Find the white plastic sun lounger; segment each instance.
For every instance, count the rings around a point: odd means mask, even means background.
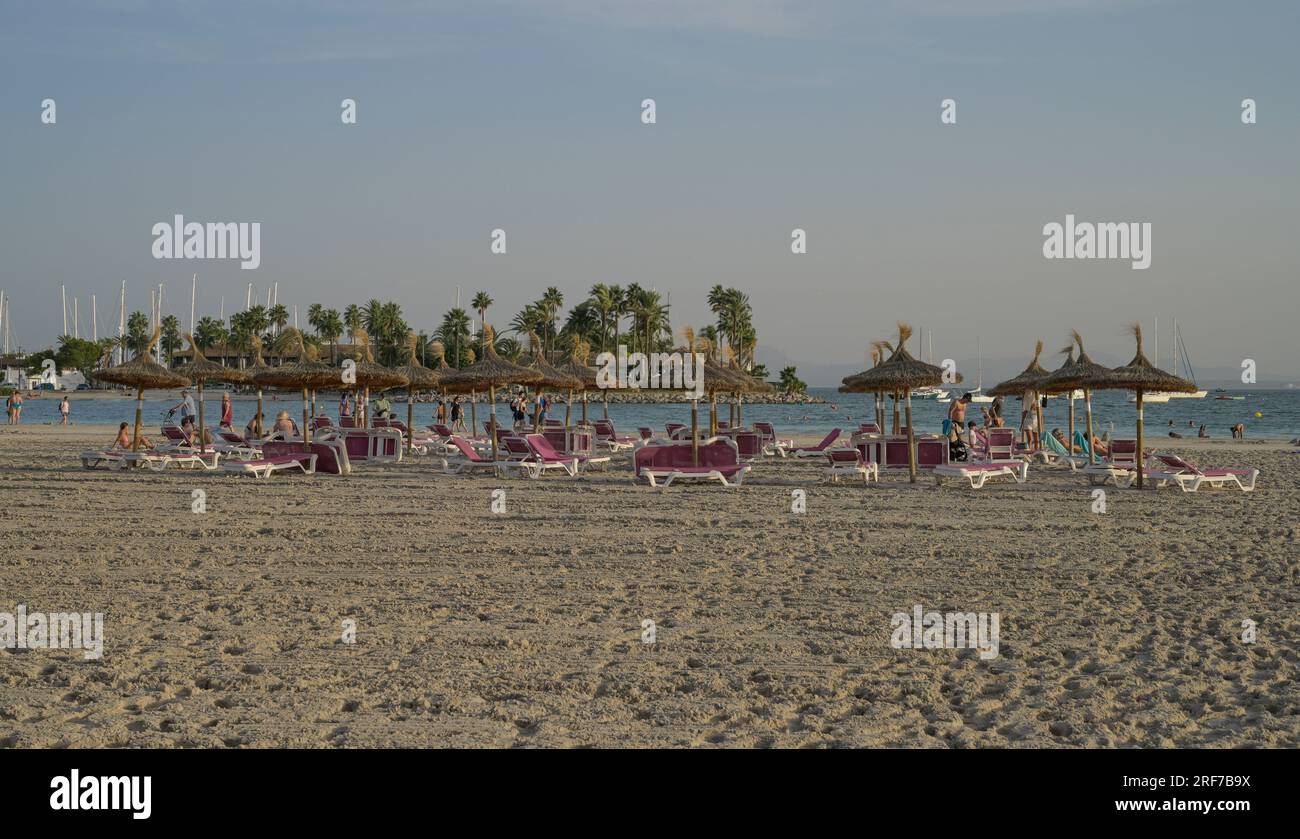
[[[861,478],[865,484],[873,480],[879,481],[879,463],[864,460],[861,450],[856,448],[850,449],[833,449],[826,452],[829,463],[823,474],[823,480],[828,482],[837,483],[841,477]]]
[[[1196,492],[1203,485],[1218,489],[1231,484],[1244,492],[1252,492],[1260,470],[1251,468],[1227,468],[1201,469],[1177,456],[1156,454],[1151,460],[1161,465],[1148,469],[1147,478],[1157,481],[1157,487],[1162,487],[1170,483],[1175,483],[1185,492]]]
[[[942,485],[944,478],[949,477],[968,479],[971,489],[981,489],[990,478],[1001,477],[1010,477],[1018,484],[1023,484],[1027,479],[1028,462],[1022,460],[1014,462],[1005,461],[981,463],[977,462],[967,463],[952,462],[933,466],[932,471],[935,477],[936,486]]]

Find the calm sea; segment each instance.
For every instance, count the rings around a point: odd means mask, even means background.
[[[1168,403],[1146,405],[1147,434],[1164,436],[1171,430],[1193,437],[1202,422],[1212,437],[1230,437],[1230,427],[1239,421],[1246,424],[1247,436],[1292,439],[1300,435],[1300,390],[1265,390],[1233,394],[1246,396],[1242,401],[1218,401],[1213,393],[1204,399],[1172,399]],[[827,388],[813,388],[810,393],[828,400],[826,404],[744,405],[746,424],[756,420],[772,422],[780,434],[820,434],[834,427],[850,428],[872,416],[871,397],[863,395],[846,395]],[[666,422],[689,422],[689,403],[672,404],[611,404],[610,415],[620,431],[631,432],[642,425],[662,430]],[[1099,392],[1093,396],[1094,421],[1099,433],[1131,434],[1135,427],[1135,410],[1126,392]],[[72,400],[72,422],[88,424],[113,424],[134,419],[133,398]],[[26,400],[23,415],[24,424],[57,423],[58,396]],[[932,400],[912,400],[918,428],[938,431],[949,405]],[[146,399],[144,417],[147,427],[156,427],[175,399]],[[1067,423],[1067,399],[1051,399],[1044,414],[1048,429]],[[267,395],[267,412],[288,409],[296,418],[300,411],[298,399],[286,394]],[[236,423],[241,427],[252,414],[255,398],[236,394]],[[209,423],[215,424],[221,398],[208,394],[206,412]],[[416,403],[416,416],[421,426],[431,421],[432,404]],[[327,413],[336,414],[337,398],[328,394],[317,406]],[[1019,400],[1008,400],[1007,417],[1019,417]],[[400,398],[393,400],[395,411],[404,418],[405,404]],[[592,401],[588,416],[601,416],[600,402]],[[979,404],[970,405],[967,418],[979,419]],[[1082,400],[1076,402],[1077,421],[1082,424]],[[707,416],[707,403],[701,402],[701,417]],[[498,414],[503,422],[509,419],[504,409]],[[479,403],[480,422],[486,405]],[[720,406],[721,416],[726,418],[726,409]],[[575,404],[575,419],[580,408]]]

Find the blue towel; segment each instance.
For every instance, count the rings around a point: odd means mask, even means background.
[[[1075,446],[1081,449],[1084,455],[1091,455],[1091,448],[1082,431],[1076,431],[1074,438]]]

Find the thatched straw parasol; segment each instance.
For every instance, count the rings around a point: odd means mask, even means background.
[[[409,385],[409,380],[399,372],[377,363],[373,359],[373,350],[370,344],[368,333],[362,330],[357,330],[354,336],[354,342],[358,345],[352,367],[353,376],[348,386],[358,393],[359,415],[361,419],[360,427],[365,428],[369,422],[369,396],[372,389],[379,391]]]
[[[1075,424],[1074,393],[1076,388],[1072,385],[1062,386],[1061,382],[1066,381],[1073,372],[1077,364],[1073,356],[1074,344],[1072,340],[1067,346],[1062,348],[1059,352],[1066,355],[1066,359],[1057,370],[1050,372],[1041,383],[1041,391],[1045,394],[1064,394],[1068,400],[1068,430],[1067,449],[1072,455],[1074,450],[1074,428]]]
[[[1136,343],[1136,354],[1128,364],[1084,380],[1082,385],[1095,389],[1133,390],[1136,395],[1137,421],[1137,488],[1143,488],[1144,465],[1144,433],[1143,396],[1145,391],[1194,393],[1197,389],[1194,383],[1157,368],[1145,357],[1142,347],[1141,324],[1133,324],[1132,329]]]
[[[408,380],[407,452],[412,452],[414,435],[413,414],[413,400],[415,391],[432,389],[442,380],[442,374],[419,363],[417,356],[419,340],[414,331],[408,331],[406,342],[407,361],[405,365],[395,368],[395,372],[404,376]]]
[[[1039,364],[1044,342],[1037,340],[1035,348],[1035,353],[1029,364],[1020,374],[993,387],[987,393],[992,396],[1025,396],[1030,392],[1034,393],[1034,405],[1022,404],[1022,410],[1036,411],[1038,431],[1042,434],[1042,410],[1038,395],[1041,391],[1042,385],[1050,373]]]
[[[188,352],[191,362],[176,369],[177,373],[186,377],[196,385],[198,396],[198,434],[201,454],[206,454],[205,441],[206,428],[205,424],[204,381],[208,380],[234,384],[243,384],[250,381],[250,376],[245,371],[216,364],[207,359],[197,347],[191,333],[184,333],[183,337],[189,344],[190,348]]]
[[[883,431],[886,425],[886,415],[883,391],[872,391],[874,406],[874,422]],[[892,347],[888,341],[872,341],[870,355],[873,369],[881,364],[886,357],[886,351],[892,352]],[[844,378],[837,391],[844,393],[854,393],[851,382],[863,373],[858,373]]]
[[[499,386],[511,384],[532,384],[542,381],[542,373],[511,363],[499,357],[494,348],[494,335],[491,327],[484,327],[484,357],[447,377],[443,382],[452,386],[467,386],[474,390],[486,388],[489,394],[491,417],[489,425],[493,458],[496,459],[497,449],[495,389]]]
[[[188,381],[185,377],[170,370],[155,361],[152,357],[152,352],[161,335],[161,326],[157,326],[145,349],[128,362],[93,373],[92,377],[99,381],[137,387],[137,394],[132,451],[138,451],[139,447],[142,418],[143,395],[144,389],[171,389],[187,385]]]
[[[944,383],[944,371],[940,368],[915,359],[907,352],[905,344],[913,332],[909,324],[898,322],[899,336],[897,346],[890,358],[879,365],[843,380],[845,392],[866,392],[903,393],[906,402],[907,435],[909,455],[909,477],[913,483],[916,479],[915,431],[912,420],[911,391],[916,388],[937,386]]]
[[[257,405],[254,420],[254,427],[256,435],[260,438],[263,433],[263,385],[257,381],[257,373],[271,368],[264,361],[262,353],[263,345],[259,336],[253,336],[251,340],[253,357],[251,367],[245,370],[256,389],[257,395]]]
[[[587,391],[598,389],[596,370],[585,363],[590,353],[590,345],[574,335],[570,355],[555,365],[556,369],[572,378],[577,383],[574,387],[582,391],[582,424],[587,425]],[[569,425],[573,389],[570,389],[566,411],[565,425]]]
[[[1083,388],[1086,418],[1086,432],[1090,462],[1095,463],[1096,459],[1093,443],[1093,426],[1091,404],[1091,394],[1093,387],[1090,382],[1098,380],[1109,374],[1110,369],[1094,362],[1087,354],[1080,333],[1073,329],[1071,333],[1074,343],[1079,347],[1079,354],[1069,372],[1056,371],[1050,378],[1050,382],[1053,387]]]
[[[252,375],[253,380],[258,386],[301,391],[303,424],[301,430],[304,449],[310,448],[309,390],[338,388],[340,384],[340,370],[316,359],[315,347],[307,347],[300,331],[291,327],[281,334],[282,343],[296,347],[298,360],[293,364],[265,368],[254,371]]]
[[[543,355],[541,339],[531,330],[528,334],[533,350],[532,356],[523,367],[536,371],[542,378],[532,384],[535,390],[568,390],[568,401],[571,402],[573,390],[581,385],[581,380],[562,371],[549,363]],[[534,431],[540,426],[540,410],[534,417]],[[566,427],[568,422],[566,409]]]

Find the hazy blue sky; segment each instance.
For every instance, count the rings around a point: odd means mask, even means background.
[[[1298,377],[1300,101],[1300,6],[1294,3],[965,0],[898,2],[531,0],[467,2],[120,2],[0,2],[0,287],[12,296],[15,335],[28,350],[49,343],[60,329],[59,284],[80,297],[86,327],[91,293],[99,295],[101,324],[113,322],[118,283],[128,280],[128,309],[147,309],[149,287],[165,281],[171,310],[188,322],[189,275],[200,273],[200,315],[241,305],[245,283],[280,284],[280,302],[337,306],[374,297],[399,301],[413,326],[431,329],[462,285],[464,300],[484,289],[498,301],[488,319],[502,325],[550,284],[576,303],[594,282],[638,283],[671,292],[674,327],[706,324],[705,291],[715,283],[738,286],[752,297],[763,355],[859,366],[865,346],[902,318],[935,330],[935,352],[972,367],[977,334],[989,365],[1025,355],[1040,336],[1055,350],[1077,326],[1101,359],[1126,362],[1132,351],[1122,327],[1136,317],[1179,318],[1198,367],[1234,368],[1250,356],[1266,380]],[[195,221],[261,221],[262,267],[244,272],[233,262],[154,261],[150,228],[178,212]],[[1152,268],[1134,272],[1126,261],[1045,261],[1042,226],[1070,212],[1081,220],[1153,223]],[[359,124],[340,124],[340,100],[357,99]],[[507,230],[509,254],[490,255],[489,232]],[[1240,100],[1258,100],[1258,125],[1241,124]],[[940,125],[940,100],[957,100],[957,125]],[[808,230],[809,253],[789,252],[793,227]],[[657,125],[640,123],[640,100],[657,99]],[[57,100],[57,125],[40,124],[40,101]]]

